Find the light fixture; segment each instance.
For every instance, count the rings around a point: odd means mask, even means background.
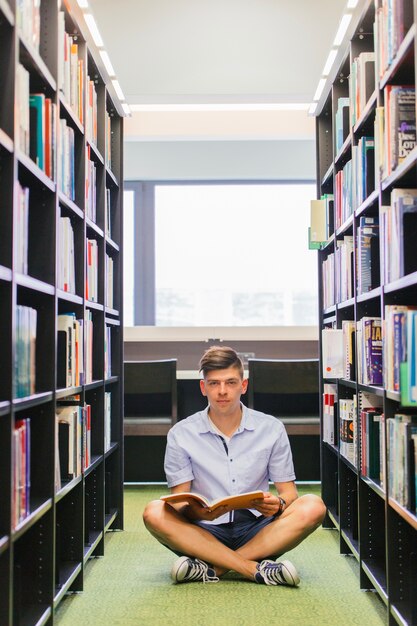
[[[313,98],[313,101],[317,101],[319,100],[325,86],[326,82],[325,78],[321,78],[319,81],[316,91]]]
[[[322,76],[327,77],[329,74],[332,66],[334,62],[337,55],[338,50],[334,48],[332,48],[329,54],[322,72]]]
[[[89,13],[85,13],[84,16],[86,22],[92,36],[94,42],[97,47],[103,47],[104,44],[102,39],[98,28],[93,15]]]
[[[88,8],[88,0],[77,0],[78,5],[82,8]]]
[[[118,81],[119,80],[112,80],[112,83],[115,90],[116,94],[120,101],[121,100],[125,100],[125,98],[122,90]]]
[[[352,14],[344,14],[340,22],[333,44],[333,46],[339,46],[342,42],[347,31],[349,25],[352,18]]]
[[[276,111],[307,110],[309,105],[306,103],[204,103],[184,103],[180,104],[176,103],[168,104],[132,104],[130,107],[132,111],[139,112],[188,112],[223,111],[225,112],[230,111],[234,112],[239,111]]]
[[[108,54],[106,50],[100,50],[100,55],[103,61],[106,70],[110,77],[115,77],[115,74],[116,75]]]
[[[357,4],[358,4],[358,0],[348,0],[347,7],[348,9],[352,9],[356,8]]]

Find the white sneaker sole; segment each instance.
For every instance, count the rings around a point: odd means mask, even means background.
[[[297,571],[295,567],[291,562],[287,560],[282,560],[284,561],[279,561],[282,566],[281,572],[288,585],[293,586],[298,586],[300,582],[300,578]]]

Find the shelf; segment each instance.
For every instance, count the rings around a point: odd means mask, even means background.
[[[349,134],[345,140],[337,155],[336,154],[335,163],[335,167],[340,166],[344,164],[343,162],[346,158],[348,153],[351,149],[352,145],[352,138],[350,134]]]
[[[84,219],[84,214],[82,210],[69,198],[61,191],[58,191],[58,197],[60,204],[71,210],[73,213],[81,219]]]
[[[104,65],[96,68],[90,59],[101,58],[92,38],[84,38],[84,17],[75,0],[42,0],[36,3],[34,20],[19,19],[20,3],[13,0],[0,0],[0,86],[0,159],[3,227],[0,238],[0,305],[3,357],[3,381],[0,387],[0,441],[2,508],[0,547],[3,596],[0,608],[2,626],[39,626],[56,623],[55,609],[68,593],[84,590],[86,571],[83,555],[87,519],[91,526],[104,527],[105,509],[114,511],[113,526],[120,531],[123,527],[123,314],[123,268],[122,259],[123,207],[123,131],[122,108]],[[56,381],[64,382],[66,371],[82,364],[72,361],[72,337],[69,341],[59,325],[58,314],[74,311],[78,320],[93,317],[93,342],[85,342],[83,367],[92,362],[95,379],[89,384],[57,389]],[[36,164],[48,134],[37,136],[33,103],[23,103],[31,93],[43,93],[48,101],[39,113],[50,131],[53,155],[45,144],[45,169],[54,169],[53,180]],[[87,75],[94,79],[97,105],[94,118],[100,150],[88,144],[83,121],[89,117],[89,100],[83,96],[79,103],[68,94],[82,94],[80,79],[87,85]],[[94,238],[98,243],[97,291],[102,302],[86,302],[86,238]],[[91,444],[89,467],[76,478],[64,481],[56,492],[56,464],[59,448],[62,475],[73,475],[70,446],[78,452],[86,441]],[[62,423],[68,417],[68,428],[57,426],[57,408],[71,404],[91,407],[91,436],[87,438],[87,411],[82,411],[79,421],[65,415],[59,418]],[[84,212],[88,151],[96,167],[96,176],[88,180],[96,203],[96,224]],[[111,334],[112,368],[117,374],[107,383],[101,378],[105,362],[106,334],[105,319],[117,328]],[[104,454],[104,434],[108,430],[104,408],[105,392],[111,393],[111,449]],[[105,254],[113,258],[113,284],[116,308],[104,308],[105,289],[112,289]],[[10,397],[31,374],[37,392],[18,399]],[[17,447],[14,431],[17,420],[27,419],[25,445]],[[30,511],[7,535],[17,504],[27,504]],[[62,28],[66,29],[67,43],[72,44],[71,66],[80,69],[71,73],[60,48],[65,38]],[[75,278],[74,294],[57,287],[63,272]],[[29,316],[22,307],[36,310],[36,324],[25,332]],[[94,554],[104,555],[104,533],[102,527]],[[112,171],[106,166],[102,155],[112,149]],[[111,224],[114,240],[103,233],[107,218]],[[58,76],[66,76],[65,95],[58,84]],[[60,189],[74,190],[74,199],[69,198]],[[65,122],[69,132],[66,138],[62,131]],[[106,194],[110,195],[110,207],[106,207]],[[26,274],[15,270],[28,267]],[[30,466],[30,476],[22,471]]]
[[[94,159],[93,160],[97,161],[103,165],[104,165],[104,159],[102,155],[95,144],[87,139],[87,144],[90,148],[90,157]]]
[[[6,281],[7,282],[11,282],[12,278],[12,273],[10,269],[6,267],[0,265],[0,280]]]
[[[362,131],[364,126],[369,122],[371,122],[373,127],[373,120],[370,119],[371,115],[374,111],[377,103],[377,92],[375,89],[373,93],[367,103],[360,117],[356,122],[353,129],[354,134],[358,134]]]
[[[349,547],[353,555],[358,561],[359,559],[358,539],[354,539],[351,533],[342,529],[341,528],[340,534],[343,539]]]
[[[347,234],[350,230],[352,232],[354,215],[352,213],[345,221],[336,231],[336,237],[340,237]],[[351,232],[349,233],[352,234]]]
[[[375,559],[364,559],[361,563],[362,568],[368,578],[384,603],[388,606],[388,598],[387,589],[385,568],[381,567],[380,563]]]
[[[329,507],[328,506],[327,513],[335,527],[335,528],[340,529],[340,524],[339,517],[336,513],[336,511]]]
[[[1,401],[0,404],[0,416],[8,414],[10,411],[11,405],[9,401]]]
[[[59,586],[59,588],[55,590],[54,601],[54,608],[56,608],[62,600],[67,592],[69,591],[71,586],[75,580],[82,570],[82,563],[66,562],[61,562],[59,566],[60,576],[65,579],[65,583]]]
[[[110,166],[106,165],[106,177],[108,181],[112,181],[111,182],[114,186],[118,188],[119,186],[118,180],[117,179],[115,175],[109,167]]]
[[[61,289],[57,289],[57,295],[59,299],[64,301],[78,305],[83,305],[84,301],[82,297],[62,290]]]
[[[411,182],[414,176],[414,169],[417,163],[417,147],[415,147],[400,164],[391,174],[382,180],[381,187],[383,191],[389,190],[391,187],[403,185],[406,186]]]
[[[417,516],[414,512],[414,514],[406,508],[401,505],[395,500],[392,498],[390,496],[388,502],[392,509],[396,511],[406,522],[416,530],[417,530]]]
[[[357,382],[355,381],[343,378],[340,378],[339,381],[339,385],[340,385],[351,388],[356,390],[357,384]]]
[[[11,401],[15,411],[26,410],[30,408],[50,402],[53,400],[53,392],[43,392],[21,398],[15,398]]]
[[[355,299],[353,298],[351,298],[343,302],[341,302],[337,304],[337,309],[341,309],[340,310],[348,308],[353,307],[355,303]]]
[[[398,601],[390,605],[390,611],[392,616],[395,620],[399,626],[408,626],[413,623],[413,616],[408,607],[406,602]]]
[[[381,91],[389,83],[393,83],[398,76],[400,69],[410,69],[410,66],[414,64],[414,47],[413,49],[416,31],[416,24],[414,23],[410,28],[399,48],[391,65],[380,81],[379,86]]]
[[[385,492],[384,490],[379,483],[377,483],[372,479],[366,476],[361,475],[361,478],[364,483],[377,494],[380,498],[385,500]]]
[[[367,302],[374,299],[379,298],[380,298],[382,293],[382,289],[381,287],[377,287],[372,290],[368,292],[359,294],[356,296],[356,300],[358,303]]]
[[[20,165],[24,167],[27,173],[37,184],[41,184],[54,194],[56,188],[55,184],[35,162],[28,156],[21,152],[22,151],[17,150],[17,157]]]
[[[9,549],[10,543],[9,537],[7,535],[0,538],[0,555],[4,552]]]
[[[379,190],[374,190],[355,211],[355,217],[359,217],[367,213],[369,209],[374,207],[378,207],[379,194]]]
[[[8,3],[7,0],[0,0],[0,12],[7,20],[11,26],[15,26],[15,21],[13,12]]]
[[[6,150],[7,152],[12,153],[14,149],[14,145],[13,141],[7,134],[4,130],[0,128],[0,147]]]
[[[49,69],[38,52],[26,41],[21,33],[19,33],[20,49],[20,59],[23,64],[26,67],[35,71],[40,77],[48,88],[52,91],[56,92],[56,82]]]
[[[378,386],[366,385],[362,383],[358,383],[358,390],[366,392],[371,393],[377,396],[382,397],[384,396],[384,390],[382,386]]]
[[[384,286],[384,293],[390,293],[397,292],[404,289],[417,286],[417,272],[412,272],[414,273],[409,274],[394,281]]]
[[[12,532],[12,541],[15,542],[22,536],[36,523],[52,508],[52,501],[50,498],[35,507],[33,511],[31,511],[27,517],[20,522]]]
[[[89,531],[89,535],[93,537],[89,544],[84,547],[84,552],[83,559],[85,564],[91,557],[98,544],[99,544],[103,537],[103,531]]]
[[[60,109],[60,113],[64,112],[69,119],[71,120],[73,125],[78,129],[80,133],[84,134],[84,127],[77,115],[70,105],[65,99],[62,93],[59,94]]]
[[[105,526],[104,528],[106,533],[108,531],[111,525],[112,525],[116,518],[118,513],[117,510],[113,510],[113,511],[105,515]]]

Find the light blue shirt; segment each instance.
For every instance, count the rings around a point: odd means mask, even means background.
[[[257,490],[269,491],[269,482],[286,482],[295,480],[295,476],[291,451],[287,434],[283,423],[275,417],[250,409],[242,404],[242,419],[239,427],[227,444],[214,430],[208,419],[208,407],[203,411],[196,413],[174,425],[168,433],[167,446],[165,456],[165,471],[169,488],[191,481],[191,490],[204,496],[210,501],[225,496]],[[213,521],[217,524],[231,521],[229,513]]]

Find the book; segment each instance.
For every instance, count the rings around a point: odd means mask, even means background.
[[[254,500],[264,500],[264,492],[259,490],[258,491],[246,492],[244,493],[221,497],[210,502],[203,496],[199,494],[190,492],[182,492],[161,496],[160,499],[169,503],[175,503],[195,501],[205,508],[209,509],[209,511],[215,511],[217,508],[225,506],[229,511],[248,508],[253,508]]]

